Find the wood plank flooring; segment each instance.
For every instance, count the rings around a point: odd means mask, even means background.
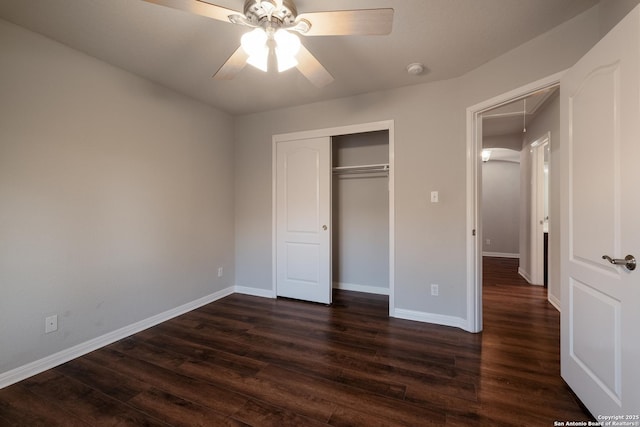
[[[559,376],[559,314],[546,300],[546,289],[530,286],[517,276],[517,260],[486,258],[484,272],[484,332],[473,335],[458,329],[388,318],[388,297],[336,290],[333,307],[282,299],[272,300],[235,294],[9,387],[0,391],[0,426],[95,426],[110,425],[165,426],[422,426],[431,425],[552,426],[555,420],[591,420]]]

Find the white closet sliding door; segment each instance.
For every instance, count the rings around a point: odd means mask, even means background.
[[[322,303],[330,304],[332,295],[331,272],[331,137],[321,137],[308,139],[282,142],[277,143],[276,154],[276,295],[280,296]]]

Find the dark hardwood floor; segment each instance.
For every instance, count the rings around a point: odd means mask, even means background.
[[[332,307],[282,299],[272,300],[240,295],[228,297],[14,385],[0,391],[0,425],[39,426],[135,425],[212,426],[362,426],[485,425],[552,426],[554,421],[590,420],[559,376],[559,314],[546,300],[546,289],[529,286],[516,274],[517,260],[487,258],[484,270],[484,332],[474,335],[458,329],[387,318],[388,297],[337,290]]]

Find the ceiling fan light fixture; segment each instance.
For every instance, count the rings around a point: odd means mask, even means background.
[[[294,66],[315,86],[321,88],[333,82],[334,78],[313,54],[295,37],[284,36],[284,41],[275,41],[275,34],[279,29],[307,36],[349,36],[388,35],[392,32],[394,13],[393,8],[381,8],[342,10],[330,10],[298,14],[295,0],[244,0],[243,12],[215,4],[216,0],[142,0],[147,2],[221,21],[252,28],[242,38],[242,45],[233,52],[212,77],[218,80],[231,80],[243,69],[247,63],[267,72],[270,62],[277,61],[279,72]]]

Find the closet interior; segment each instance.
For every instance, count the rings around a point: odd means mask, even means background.
[[[333,287],[342,289],[389,295],[389,131],[385,130],[337,136],[332,137],[332,231],[332,265]]]

